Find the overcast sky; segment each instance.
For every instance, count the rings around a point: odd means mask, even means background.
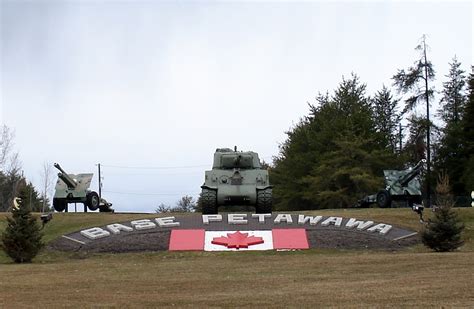
[[[307,101],[312,103],[319,92],[333,91],[345,76],[355,72],[366,85],[370,96],[385,85],[391,86],[391,78],[397,70],[412,65],[418,55],[414,49],[424,33],[430,46],[428,56],[437,71],[436,87],[439,91],[452,59],[455,55],[469,73],[473,60],[473,6],[471,1],[396,2],[384,1],[298,2],[132,1],[1,1],[0,82],[0,121],[16,131],[15,141],[26,176],[37,185],[41,184],[40,172],[43,162],[58,162],[69,172],[95,172],[101,162],[104,179],[103,196],[112,202],[117,211],[153,211],[161,203],[172,205],[185,193],[197,197],[204,178],[204,169],[210,169],[215,148],[237,146],[242,150],[255,150],[267,162],[278,153],[278,145],[285,140],[284,132],[308,112]],[[92,187],[97,191],[97,174]],[[139,169],[122,167],[144,167]]]

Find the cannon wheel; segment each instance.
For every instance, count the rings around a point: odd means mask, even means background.
[[[217,214],[218,210],[217,209],[217,195],[216,191],[207,189],[202,189],[201,197],[202,205],[202,214]]]
[[[387,208],[391,207],[391,198],[389,192],[386,190],[383,190],[379,191],[376,198],[377,204],[380,208]]]
[[[272,213],[272,189],[265,189],[263,190],[258,190],[257,192],[257,196],[256,213]]]
[[[88,193],[86,197],[86,206],[90,209],[88,210],[94,211],[98,209],[99,207],[100,201],[99,197],[97,193],[93,191],[93,192]]]
[[[62,198],[53,198],[53,205],[54,209],[58,212],[61,212],[65,210],[68,204],[66,200]]]

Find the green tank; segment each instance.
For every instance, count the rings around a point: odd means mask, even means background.
[[[94,211],[98,209],[101,212],[114,212],[111,208],[112,204],[101,198],[99,196],[96,192],[89,189],[93,177],[93,173],[69,174],[64,171],[58,163],[54,163],[54,167],[61,171],[58,174],[58,180],[56,184],[54,197],[53,198],[53,206],[56,211],[61,212],[67,209],[68,203],[83,203],[89,210]]]
[[[205,180],[202,186],[201,200],[202,210],[202,214],[217,214],[219,206],[226,205],[232,206],[243,205],[256,206],[256,213],[272,213],[272,187],[269,182],[268,170],[262,168],[257,153],[251,151],[241,152],[235,146],[234,150],[227,148],[218,148],[214,154],[214,159],[212,170],[205,171]]]

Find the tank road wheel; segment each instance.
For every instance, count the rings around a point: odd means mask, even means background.
[[[65,199],[59,198],[53,198],[53,205],[54,209],[58,212],[61,212],[65,210],[67,206],[67,203]]]
[[[265,189],[263,190],[258,190],[257,192],[257,196],[256,213],[272,213],[272,189]]]
[[[202,214],[217,214],[218,210],[217,209],[217,195],[216,191],[207,189],[202,189],[201,197],[202,205]]]
[[[86,199],[86,206],[90,209],[88,210],[94,211],[98,209],[100,202],[100,200],[98,194],[95,192],[91,192],[87,194]]]
[[[377,205],[381,208],[387,208],[391,207],[391,198],[389,192],[386,190],[382,190],[377,193],[377,195],[376,199]]]

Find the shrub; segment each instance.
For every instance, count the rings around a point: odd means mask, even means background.
[[[29,208],[20,201],[17,209],[13,208],[11,218],[7,218],[7,226],[1,238],[1,246],[8,256],[13,259],[17,263],[29,263],[37,255],[44,245],[41,240],[42,236],[37,220],[33,217]]]
[[[438,197],[437,198],[437,206],[434,218],[429,220],[427,225],[422,233],[422,241],[424,245],[436,251],[441,252],[452,251],[464,244],[461,238],[464,227],[462,222],[458,217],[455,211],[453,210],[454,202],[450,194],[449,179],[447,175],[443,172],[439,177],[436,189]]]

